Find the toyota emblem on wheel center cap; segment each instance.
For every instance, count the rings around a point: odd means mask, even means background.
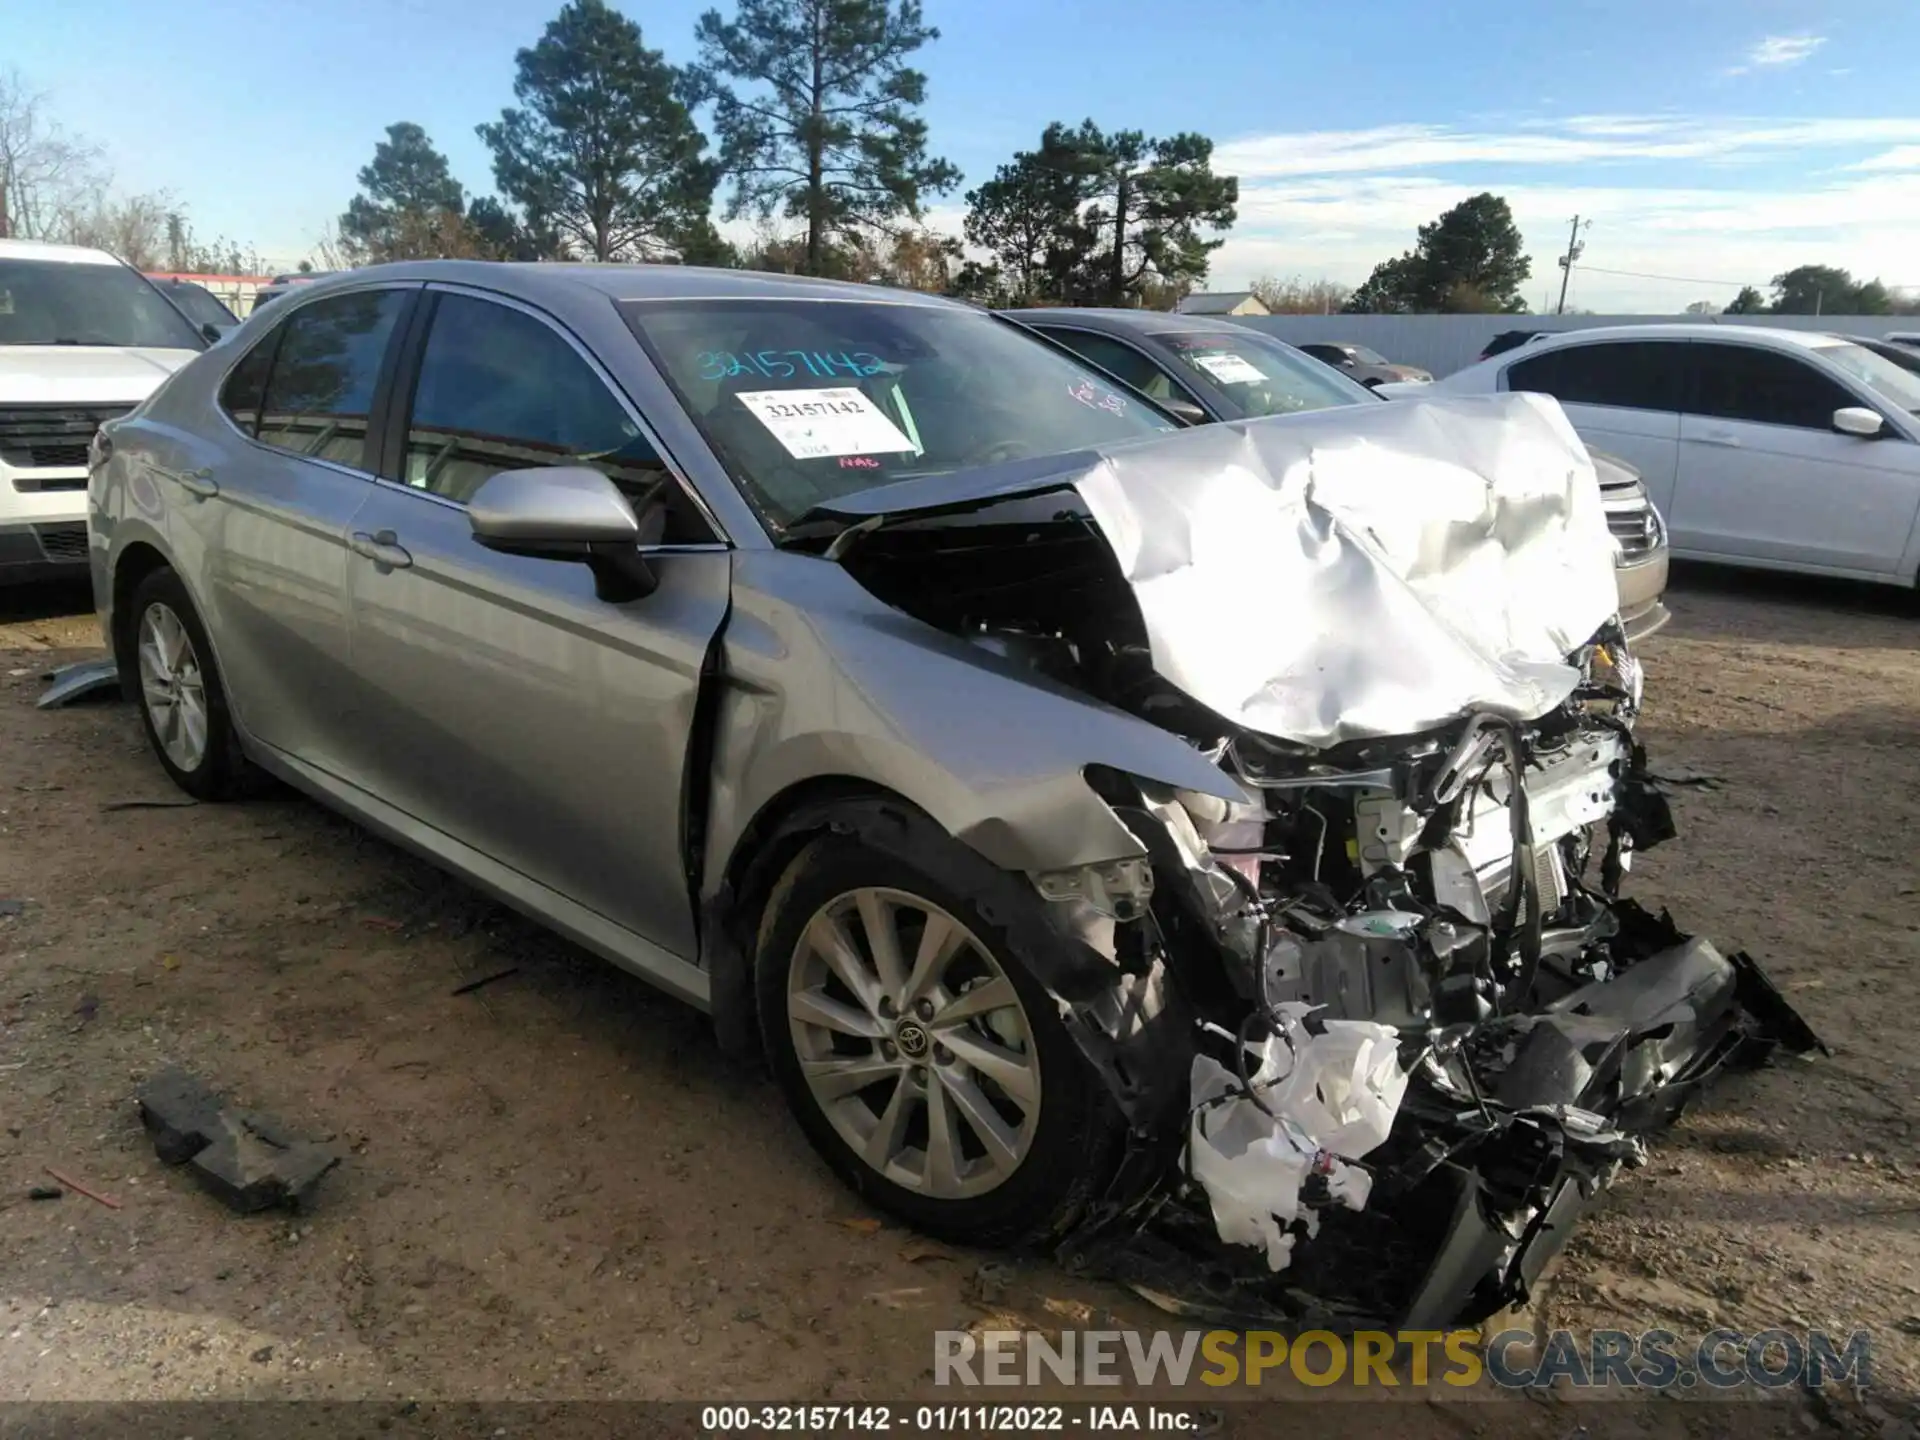
[[[929,1037],[925,1029],[913,1022],[904,1022],[897,1029],[895,1038],[900,1052],[911,1059],[921,1059],[926,1055],[930,1047]]]

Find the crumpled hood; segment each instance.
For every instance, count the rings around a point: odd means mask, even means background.
[[[134,403],[146,398],[160,383],[201,352],[189,349],[99,347],[59,345],[0,346],[0,404]]]
[[[1144,618],[1154,669],[1161,677],[1233,723],[1318,749],[1365,737],[1416,734],[1481,709],[1530,720],[1560,704],[1580,679],[1565,659],[1617,611],[1613,553],[1593,464],[1555,400],[1532,394],[1501,394],[1336,409],[1187,430],[1164,438],[876,489],[819,508],[842,519],[925,514],[1065,488],[1077,493],[1113,551]]]

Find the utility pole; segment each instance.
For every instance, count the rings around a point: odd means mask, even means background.
[[[1563,272],[1556,314],[1564,314],[1568,286],[1574,262],[1583,254],[1584,246],[1578,238],[1584,226],[1581,219],[1577,214],[1572,221],[1568,248],[1566,254],[1558,259],[1558,263]]]

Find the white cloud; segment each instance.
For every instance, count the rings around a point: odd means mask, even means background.
[[[1883,172],[1888,171],[1920,171],[1920,145],[1907,145],[1894,148],[1847,166],[1850,171]]]
[[[1742,64],[1732,67],[1727,73],[1736,75],[1767,68],[1783,68],[1801,63],[1826,43],[1825,37],[1813,35],[1767,36],[1747,51]]]
[[[1449,165],[1552,165],[1675,160],[1756,161],[1814,150],[1920,140],[1920,118],[1824,119],[1715,119],[1672,115],[1664,116],[1587,116],[1521,125],[1506,131],[1473,131],[1438,125],[1401,125],[1349,131],[1320,131],[1241,138],[1216,147],[1214,168],[1244,178],[1432,168]]]
[[[1439,125],[1246,137],[1219,148],[1215,166],[1242,179],[1239,223],[1212,263],[1211,285],[1236,287],[1263,273],[1359,283],[1377,262],[1411,248],[1417,227],[1472,193],[1490,190],[1508,199],[1535,263],[1525,297],[1538,308],[1559,275],[1553,263],[1575,213],[1593,221],[1569,299],[1602,310],[1676,311],[1694,299],[1729,300],[1742,283],[1764,287],[1771,276],[1803,262],[1833,263],[1896,285],[1920,285],[1920,264],[1910,238],[1920,227],[1920,118],[1777,120],[1597,114],[1471,130]]]

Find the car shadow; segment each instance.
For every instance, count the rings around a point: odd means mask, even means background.
[[[73,579],[0,586],[0,624],[39,621],[89,615],[94,610],[90,581],[83,576]]]
[[[1920,648],[1920,629],[1910,623],[1920,619],[1920,590],[1890,585],[1676,560],[1672,566],[1666,600],[1676,615],[1676,632],[1695,638],[1742,638],[1759,633],[1768,616],[1751,608],[1756,605],[1777,605],[1817,623],[1824,621],[1848,625],[1846,644],[1858,648]],[[1855,629],[1849,624],[1857,618],[1869,620],[1869,628]],[[1741,608],[1717,608],[1712,602],[1731,602]],[[1882,620],[1902,623],[1889,627],[1872,623]],[[1705,607],[1687,603],[1695,599],[1711,602]]]

